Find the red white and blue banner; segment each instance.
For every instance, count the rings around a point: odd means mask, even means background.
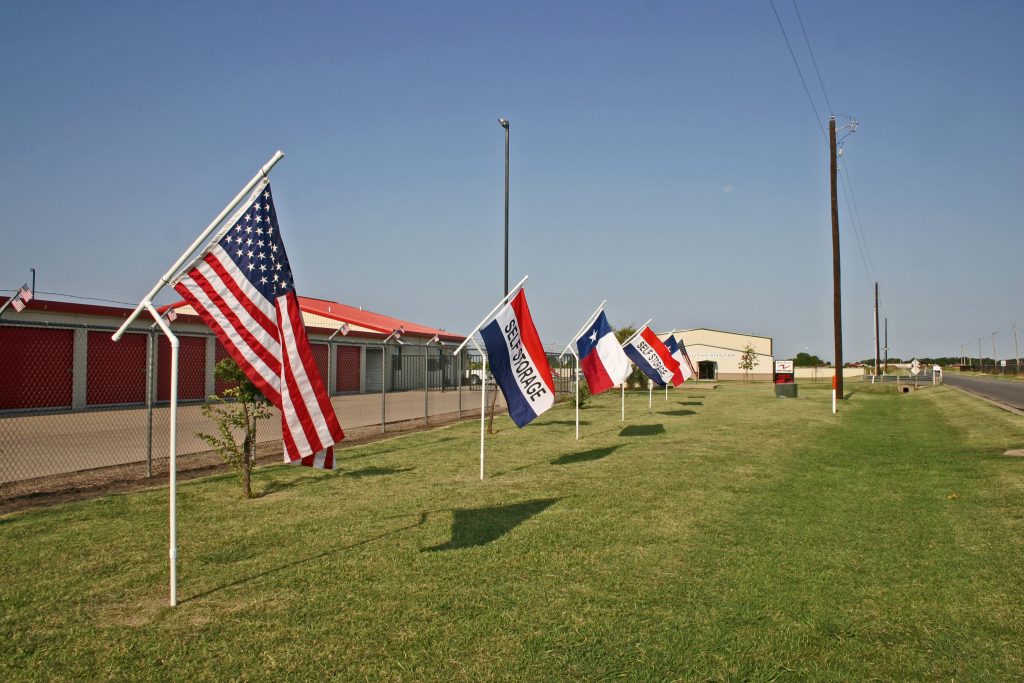
[[[697,368],[693,362],[685,346],[684,340],[680,339],[679,341],[680,351],[685,361],[685,365],[684,374],[688,369],[689,373],[688,378],[698,376]]]
[[[591,393],[596,395],[623,383],[631,372],[630,362],[614,334],[602,310],[595,321],[575,340],[580,367],[587,381]]]
[[[672,358],[681,366],[673,380],[673,384],[677,386],[681,385],[686,379],[690,379],[693,375],[681,351],[679,344],[676,340],[674,335],[670,335],[664,342],[666,346],[669,350]]]
[[[646,324],[643,329],[637,334],[625,345],[624,350],[627,356],[658,386],[665,386],[673,382],[673,378],[678,370],[679,363],[673,359],[669,350]]]
[[[524,290],[520,290],[480,331],[485,344],[491,371],[504,396],[510,416],[519,427],[523,427],[552,406],[554,402],[555,394],[552,373],[528,307]]]
[[[281,413],[285,462],[323,469],[334,469],[333,446],[345,437],[314,359],[301,314],[289,262],[281,236],[269,183],[262,192],[253,194],[247,207],[221,239],[208,247],[203,258],[174,284],[175,290],[194,308],[246,375]]]

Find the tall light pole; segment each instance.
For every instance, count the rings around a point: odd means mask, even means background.
[[[510,121],[504,117],[497,119],[505,132],[505,164],[504,209],[504,285],[503,294],[507,295],[509,291],[509,261],[508,257],[509,251],[509,171],[510,167],[509,163],[510,145]]]
[[[1015,369],[1017,374],[1020,374],[1021,366],[1020,356],[1018,342],[1018,337],[1017,326],[1015,322],[1012,328],[1014,334],[1015,354]]]
[[[979,372],[983,372],[983,367],[982,348],[981,344],[983,338],[979,337],[978,339],[979,357]]]
[[[993,363],[994,365],[993,370],[993,374],[995,374],[996,370],[997,363],[996,352],[995,338],[999,331],[995,331],[991,333],[991,338],[993,350]]]

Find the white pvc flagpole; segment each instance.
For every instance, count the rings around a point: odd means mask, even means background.
[[[217,228],[223,221],[261,180],[267,176],[270,171],[284,155],[282,151],[277,151],[273,156],[204,230],[141,301],[111,338],[118,342],[127,328],[147,306],[163,287],[168,284],[181,266],[188,258]]]
[[[668,401],[668,386],[666,383],[665,388],[665,401]]]
[[[619,346],[624,349],[627,344],[631,341],[646,328],[653,319],[650,319],[641,326],[628,338]],[[621,386],[621,421],[624,421],[624,401],[625,381]]]
[[[579,337],[593,322],[603,309],[607,302],[605,299],[590,316],[580,329],[571,338],[571,340],[559,357],[560,360],[567,352],[571,352],[575,359],[575,366],[576,370],[575,381],[576,409],[576,440],[579,440],[579,378],[580,370],[578,353],[572,347]]]
[[[635,331],[633,335],[632,335],[620,345],[623,348],[639,334],[646,328],[653,319],[650,319],[647,321]]]
[[[605,299],[592,314],[578,331],[571,338],[571,340],[559,357],[560,359],[567,352],[569,352],[571,347],[579,337],[593,322],[603,309],[607,302]]]
[[[579,379],[580,370],[579,365],[579,359],[577,355],[573,354],[575,361],[575,398],[576,396],[575,404],[576,440],[580,439],[579,430],[580,391],[579,393],[580,386]]]
[[[653,382],[649,380],[649,409],[652,408],[653,386]]]
[[[518,291],[527,280],[529,276],[527,275],[522,278],[499,302],[481,321],[466,337],[463,343],[456,348],[453,353],[458,354],[469,342],[473,337],[485,324],[489,322],[492,317],[499,309],[503,305],[514,295],[518,293]]]
[[[177,558],[176,535],[176,439],[178,376],[179,339],[173,334],[151,302],[147,302],[146,307],[168,339],[171,347],[170,382],[169,450],[169,560],[170,606],[175,607],[177,603],[177,579],[176,562]]]
[[[484,480],[485,435],[486,395],[487,379],[486,381],[487,369],[487,356],[475,339],[471,340],[481,354],[483,360],[482,369],[481,394],[480,442],[480,479]]]
[[[480,435],[480,480],[484,480],[485,452],[485,426],[486,404],[486,396],[487,382],[486,378],[487,370],[487,357],[485,353],[483,356],[483,377],[481,395],[481,412]]]

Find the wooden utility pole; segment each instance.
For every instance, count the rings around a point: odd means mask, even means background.
[[[832,226],[833,275],[834,295],[834,325],[836,392],[838,398],[844,399],[842,344],[841,298],[840,253],[838,208],[837,197],[837,146],[835,117],[831,116],[829,121],[831,202]]]
[[[875,377],[879,376],[880,358],[879,331],[879,317],[878,294],[878,283],[876,280],[874,291],[874,339],[875,343],[874,370]]]

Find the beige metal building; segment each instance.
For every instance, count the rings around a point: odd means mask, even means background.
[[[718,380],[745,379],[744,371],[739,367],[744,350],[748,345],[755,351],[755,364],[747,377],[751,380],[770,381],[773,375],[772,339],[768,337],[702,328],[675,330],[657,334],[663,340],[672,335],[684,344],[699,374],[700,379]]]

